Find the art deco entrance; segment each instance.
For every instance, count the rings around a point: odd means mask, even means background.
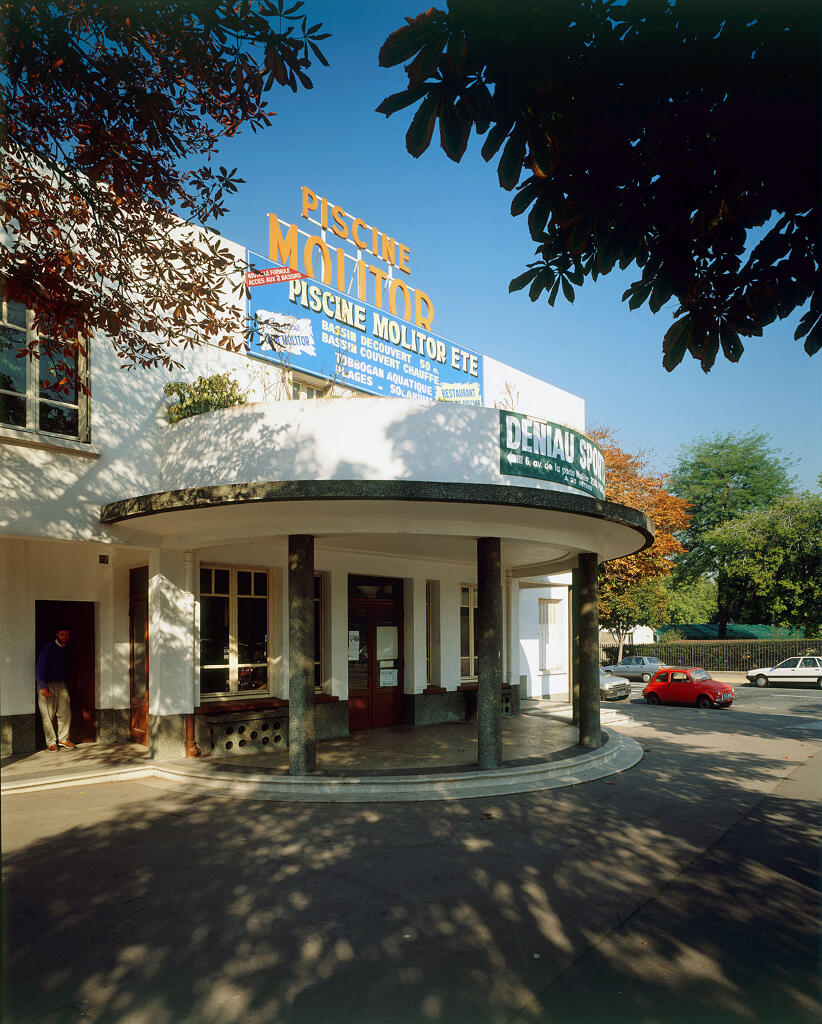
[[[377,577],[349,576],[348,637],[349,727],[350,731],[401,724],[403,717],[402,701],[403,685],[403,619],[402,580]]]

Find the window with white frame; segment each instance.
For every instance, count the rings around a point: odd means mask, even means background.
[[[328,382],[313,378],[302,377],[292,373],[292,399],[296,400],[307,399],[316,399],[321,398],[328,394],[331,385]]]
[[[205,565],[200,568],[200,690],[202,698],[223,697],[227,695],[248,696],[269,692],[269,575],[266,570]]]
[[[440,603],[440,580],[426,580],[426,685],[436,687],[441,686],[441,626]]]
[[[87,380],[87,360],[82,345],[70,352],[56,351],[51,353],[41,352],[35,347],[35,357],[17,355],[38,337],[33,330],[33,313],[22,304],[2,299],[0,303],[0,425],[52,434],[86,442],[90,440],[88,396],[78,382]]]
[[[477,659],[476,646],[477,624],[477,585],[462,585],[461,586],[460,613],[460,675],[462,679],[473,679],[477,677]]]
[[[561,601],[556,599],[539,599],[538,605],[539,625],[539,672],[555,671],[562,668],[562,638],[559,626]]]

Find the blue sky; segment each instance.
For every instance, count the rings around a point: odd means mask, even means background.
[[[412,273],[407,282],[431,295],[436,311],[433,332],[510,364],[584,398],[588,422],[611,427],[623,448],[653,450],[655,467],[668,471],[681,445],[717,433],[760,431],[770,434],[784,457],[793,457],[800,486],[813,487],[822,468],[822,356],[808,357],[793,336],[800,313],[767,329],[762,338],[748,340],[741,362],[733,366],[722,358],[707,376],[690,357],[671,374],[662,369],[662,337],[670,321],[671,305],[654,315],[645,308],[631,312],[620,298],[636,275],[636,270],[616,271],[579,289],[573,306],[559,298],[552,309],[544,298],[533,304],[524,292],[508,294],[508,282],[525,268],[535,252],[524,217],[510,217],[511,195],[499,187],[495,165],[483,162],[475,136],[460,164],[452,163],[435,143],[417,160],[406,153],[404,138],[410,118],[409,109],[387,118],[374,112],[381,99],[405,86],[403,69],[380,69],[377,54],[387,34],[430,5],[416,5],[413,0],[335,0],[327,2],[307,2],[310,22],[322,21],[333,36],[322,45],[331,67],[312,67],[313,91],[272,91],[270,102],[277,114],[270,128],[256,135],[247,132],[225,145],[218,161],[236,167],[246,182],[217,227],[226,236],[259,252],[267,252],[267,212],[300,224],[301,187],[306,186],[410,247]]]

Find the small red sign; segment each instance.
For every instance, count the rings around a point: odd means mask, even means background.
[[[259,272],[250,271],[246,273],[246,286],[251,287],[276,283],[280,283],[307,278],[308,275],[297,270],[294,270],[288,267],[277,267],[273,268],[268,268]]]

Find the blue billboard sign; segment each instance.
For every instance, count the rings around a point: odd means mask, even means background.
[[[372,395],[482,405],[482,358],[478,353],[431,334],[428,330],[320,282],[285,270],[280,274],[272,270],[249,276],[250,291],[249,312],[255,327],[250,346],[250,354]]]

